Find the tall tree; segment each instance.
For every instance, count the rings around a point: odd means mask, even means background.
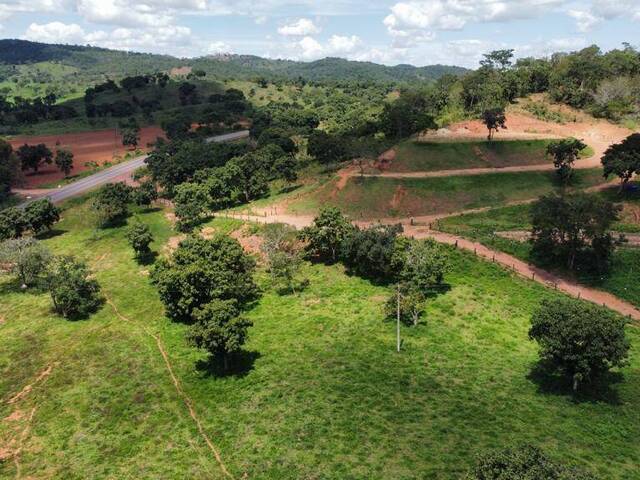
[[[531,212],[533,255],[542,260],[561,263],[572,270],[579,266],[602,272],[606,269],[617,242],[610,231],[610,227],[619,217],[620,207],[600,197],[581,193],[572,195],[559,196],[554,194],[542,197],[531,207]]]
[[[532,340],[536,340],[540,346],[540,356],[554,369],[572,380],[573,390],[577,391],[579,384],[593,381],[612,368],[625,365],[630,345],[625,336],[625,320],[608,309],[567,298],[544,300],[533,316],[529,336]]]
[[[53,160],[53,154],[49,148],[43,143],[35,145],[31,145],[25,144],[18,148],[17,153],[18,158],[20,159],[22,170],[27,170],[31,169],[36,173],[43,164],[51,164]]]
[[[578,157],[581,151],[588,146],[581,141],[574,138],[570,138],[552,142],[547,147],[547,155],[552,156],[557,173],[562,182],[565,184],[569,183],[573,174],[573,164]]]
[[[492,141],[494,133],[496,133],[501,129],[506,129],[506,118],[504,108],[494,108],[486,110],[482,113],[482,120],[488,130],[488,140]]]
[[[55,159],[54,161],[59,170],[63,173],[67,178],[73,168],[73,162],[74,156],[71,151],[62,149],[58,149],[56,152]]]
[[[640,174],[640,133],[634,133],[629,136],[620,143],[610,146],[607,150],[602,158],[602,162],[604,169],[604,174],[605,178],[613,174],[620,178],[622,187],[624,187],[634,175]]]
[[[308,256],[321,261],[330,262],[334,262],[338,260],[340,249],[343,241],[350,235],[354,228],[348,219],[336,207],[323,207],[315,219],[312,225],[302,230],[300,234],[301,239],[306,243],[305,249]]]

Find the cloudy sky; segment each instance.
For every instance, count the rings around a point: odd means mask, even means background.
[[[545,55],[555,51],[570,51],[595,43],[606,49],[618,47],[623,42],[640,42],[640,0],[407,0],[401,1],[365,0],[0,0],[0,37],[25,39],[53,43],[88,44],[110,48],[170,54],[183,57],[191,57],[224,52],[253,54],[267,57],[311,60],[331,56],[389,64],[410,63],[419,66],[437,63],[475,66],[482,53],[496,48],[514,48],[518,56]]]

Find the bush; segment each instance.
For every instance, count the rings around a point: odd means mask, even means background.
[[[611,368],[625,365],[630,345],[625,336],[625,321],[615,313],[600,307],[571,299],[564,298],[555,300],[544,300],[532,318],[532,324],[528,336],[540,344],[540,357],[550,365],[552,369],[572,379],[575,392],[580,382],[592,382]]]
[[[466,480],[596,480],[595,476],[574,467],[562,465],[554,461],[536,447],[528,445],[524,445],[514,448],[510,448],[500,451],[493,452],[480,456],[477,460],[476,465],[467,476]]]
[[[131,199],[131,188],[122,182],[116,183],[109,183],[103,186],[98,192],[93,202],[92,206],[93,210],[97,212],[99,220],[100,226],[107,226],[115,224],[123,220],[128,214],[128,205]]]
[[[300,236],[301,239],[306,242],[305,250],[307,255],[312,258],[322,261],[329,262],[334,262],[338,260],[341,246],[344,240],[350,235],[354,228],[347,218],[335,207],[325,207],[320,210],[319,214],[314,220],[313,225],[302,230]]]
[[[178,219],[177,228],[181,231],[190,231],[199,221],[207,210],[211,200],[206,188],[202,185],[194,183],[184,183],[177,186],[176,190],[176,194],[174,198],[175,214]]]
[[[187,341],[194,346],[206,350],[215,359],[222,358],[225,371],[229,368],[229,355],[239,352],[246,340],[248,327],[252,326],[252,322],[241,316],[235,299],[221,300],[217,299],[194,311],[195,323],[190,326],[187,335]]]
[[[246,254],[236,240],[224,235],[217,235],[209,240],[198,237],[190,237],[179,244],[171,259],[161,259],[152,272],[152,279],[157,287],[162,301],[170,318],[178,321],[191,322],[194,310],[200,308],[215,299],[227,300],[235,299],[240,307],[256,296],[257,288],[252,277],[255,267],[255,261]]]
[[[51,255],[48,249],[41,243],[33,238],[20,238],[3,241],[0,245],[0,263],[3,269],[12,274],[16,275],[24,288],[31,286],[46,269],[51,259]]]
[[[11,207],[0,211],[0,240],[13,239],[21,237],[24,232],[28,229],[29,225],[23,210],[17,207]]]
[[[144,181],[137,187],[133,189],[132,194],[132,198],[136,205],[141,206],[149,206],[154,201],[158,198],[158,193],[154,183],[151,181]]]
[[[265,226],[262,249],[266,256],[269,272],[275,285],[291,291],[295,293],[296,284],[301,283],[297,279],[302,263],[302,257],[295,229],[287,225],[281,224],[270,224]]]
[[[126,237],[133,249],[135,253],[136,258],[143,258],[150,254],[149,244],[153,241],[153,237],[147,224],[139,222],[135,222],[127,228]]]
[[[402,231],[402,225],[390,226],[377,225],[366,229],[355,228],[343,241],[341,249],[341,259],[350,271],[362,277],[387,282],[395,280],[403,265],[402,259],[404,252],[396,247],[396,238]]]
[[[90,272],[85,264],[71,256],[61,256],[54,258],[48,273],[47,283],[53,303],[54,311],[66,318],[82,318],[87,316],[98,308],[101,302],[99,282],[90,277]]]
[[[40,233],[46,230],[50,230],[53,225],[60,220],[60,210],[48,199],[41,199],[30,203],[26,206],[24,211],[26,221],[32,231],[36,234]]]

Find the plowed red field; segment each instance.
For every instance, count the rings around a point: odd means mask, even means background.
[[[74,153],[74,167],[71,174],[75,175],[91,167],[85,166],[85,162],[95,162],[99,165],[113,160],[114,156],[125,154],[128,150],[121,144],[121,137],[114,129],[54,135],[28,136],[15,137],[9,141],[15,150],[25,143],[30,144],[45,143],[54,153],[57,148],[66,148]],[[33,188],[63,179],[63,175],[54,164],[44,166],[36,173],[26,171],[24,177],[25,183],[24,188]],[[164,136],[162,129],[157,126],[150,126],[141,128],[139,144],[142,150],[147,150],[147,145]]]

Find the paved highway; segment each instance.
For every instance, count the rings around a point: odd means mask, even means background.
[[[50,193],[35,195],[22,204],[25,205],[37,199],[48,198],[54,203],[59,203],[69,198],[88,191],[105,184],[113,181],[118,178],[132,173],[137,169],[143,166],[147,155],[143,155],[106,169],[57,189],[52,189]],[[249,137],[249,130],[244,130],[206,138],[207,142],[221,143],[245,138]]]

